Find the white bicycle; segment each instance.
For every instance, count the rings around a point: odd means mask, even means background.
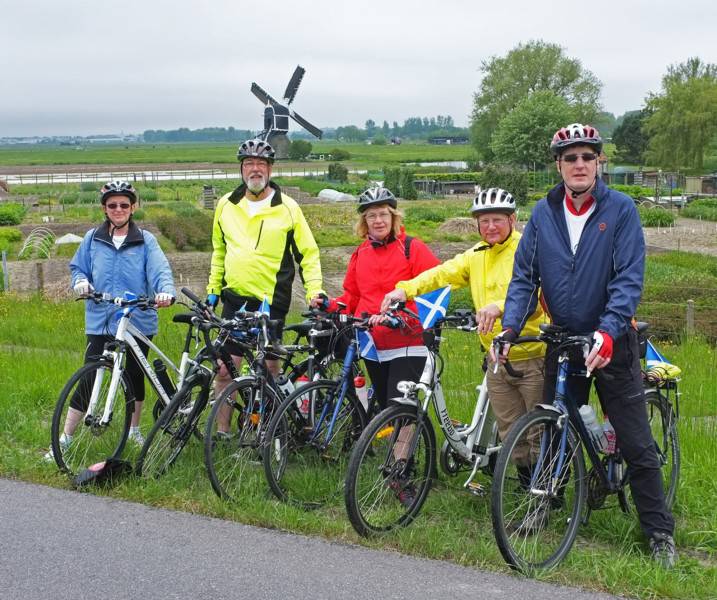
[[[132,324],[131,317],[134,310],[152,310],[156,307],[153,300],[127,293],[123,298],[112,298],[108,295],[95,292],[82,298],[99,303],[114,303],[122,308],[115,337],[105,345],[104,353],[94,361],[87,363],[72,375],[62,390],[54,411],[51,428],[52,455],[59,469],[73,476],[91,465],[109,458],[117,458],[122,454],[127,440],[134,406],[135,395],[125,369],[127,352],[134,356],[158,397],[154,410],[155,418],[169,403],[176,388],[180,387],[190,363],[189,344],[193,336],[193,326],[191,321],[181,319],[182,315],[176,315],[174,320],[187,323],[189,327],[180,363],[177,367],[163,351]],[[141,350],[138,341],[142,342],[158,355],[154,369]],[[69,419],[73,430],[70,441],[64,433],[65,423]]]
[[[352,452],[345,483],[345,502],[348,515],[355,530],[363,536],[387,532],[397,527],[409,525],[418,514],[426,499],[436,472],[436,436],[428,412],[431,402],[446,440],[440,453],[441,468],[451,476],[462,470],[470,472],[463,486],[474,494],[483,494],[482,486],[474,481],[479,469],[491,473],[501,447],[494,415],[489,404],[486,379],[476,388],[476,403],[470,425],[459,424],[450,417],[441,384],[443,361],[438,349],[440,339],[435,330],[427,332],[428,358],[419,382],[403,381],[398,384],[403,398],[392,399],[392,404],[373,419],[363,432]],[[443,329],[452,326],[463,331],[476,331],[471,311],[461,310],[438,323]]]

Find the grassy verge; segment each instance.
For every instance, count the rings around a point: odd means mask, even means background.
[[[693,338],[678,345],[664,347],[666,356],[684,368],[682,412],[679,426],[682,445],[682,476],[675,510],[680,561],[676,569],[666,573],[650,564],[635,518],[623,515],[615,508],[598,512],[582,530],[577,544],[563,565],[542,577],[548,581],[597,589],[634,597],[665,598],[712,598],[717,585],[717,520],[714,509],[717,481],[709,475],[717,464],[716,434],[717,392],[713,384],[717,358],[714,347]],[[163,479],[149,483],[130,478],[102,493],[143,503],[355,543],[507,572],[491,534],[489,499],[470,495],[462,491],[462,477],[450,478],[441,474],[420,516],[413,525],[386,538],[368,542],[357,537],[345,518],[341,496],[322,509],[307,513],[271,500],[261,479],[234,504],[226,504],[214,497],[204,473],[200,444],[193,441],[174,469]],[[40,298],[20,299],[8,294],[0,299],[0,475],[61,487],[69,487],[66,478],[40,460],[48,445],[50,417],[60,389],[73,370],[79,367],[84,340],[82,304],[69,302],[52,304]],[[474,386],[480,378],[480,358],[476,339],[464,333],[452,332],[443,348],[447,366],[443,381],[452,416],[465,421],[470,417]],[[177,356],[184,328],[172,323],[167,310],[161,317],[159,343]],[[488,488],[491,480],[482,475],[481,482]],[[149,411],[145,411],[144,428],[148,428]]]

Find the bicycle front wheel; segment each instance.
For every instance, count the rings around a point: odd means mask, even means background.
[[[244,377],[230,383],[216,400],[206,425],[204,440],[204,453],[205,463],[212,487],[216,494],[224,499],[237,499],[243,487],[256,489],[266,484],[262,462],[262,451],[266,430],[275,410],[279,404],[279,399],[275,391],[267,384],[263,384],[253,377]]]
[[[54,411],[51,428],[51,440],[53,457],[60,470],[74,476],[91,465],[107,459],[119,457],[123,451],[129,431],[131,416],[134,409],[134,396],[131,384],[126,374],[122,374],[113,399],[109,397],[113,366],[110,361],[99,361],[86,364],[71,376],[61,393]],[[70,443],[60,439],[66,428],[73,429]],[[96,401],[92,414],[86,414],[92,400]],[[103,418],[108,403],[113,403],[107,418]]]
[[[333,498],[340,497],[351,450],[365,425],[365,415],[351,387],[342,396],[340,381],[319,380],[299,387],[284,401],[269,424],[264,449],[264,467],[267,480],[272,491],[280,500],[295,503],[305,508],[313,508],[321,505]]]
[[[407,526],[415,519],[426,499],[435,475],[436,449],[435,434],[427,414],[419,418],[417,408],[403,405],[386,408],[368,424],[352,451],[345,483],[345,506],[352,525],[357,532],[364,537],[387,532],[399,526]]]
[[[566,444],[561,452],[562,427],[569,427],[566,419],[561,426],[558,414],[553,410],[536,409],[520,418],[512,427],[499,454],[493,478],[491,511],[494,533],[502,556],[511,567],[528,574],[538,570],[550,568],[558,564],[568,553],[578,532],[585,495],[585,465],[581,445],[571,428],[567,433]]]
[[[212,377],[207,373],[192,378],[183,385],[152,427],[139,454],[135,469],[137,474],[149,478],[157,478],[163,475],[173,464],[193,434],[197,431],[198,423],[207,404],[211,387]]]

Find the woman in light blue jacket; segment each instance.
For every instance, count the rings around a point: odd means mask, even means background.
[[[137,194],[131,184],[114,180],[101,188],[101,205],[107,219],[101,225],[87,232],[70,265],[73,290],[80,295],[95,290],[118,298],[126,292],[155,298],[158,306],[169,306],[176,294],[170,266],[156,239],[150,232],[140,229],[131,218],[136,208]],[[103,353],[105,343],[114,337],[117,327],[115,315],[121,308],[111,304],[86,302],[85,325],[87,339],[85,362]],[[135,408],[131,420],[130,439],[140,445],[144,442],[139,425],[145,393],[143,371],[132,354],[128,352],[126,369],[135,393]],[[158,318],[155,311],[135,311],[132,319],[133,325],[150,338],[157,333]],[[70,406],[59,445],[69,447],[75,430],[84,413],[83,407]],[[146,357],[148,350],[147,345],[139,343]],[[46,454],[46,460],[52,460],[52,450]]]

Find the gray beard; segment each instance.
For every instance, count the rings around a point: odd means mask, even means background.
[[[266,186],[266,180],[263,176],[259,178],[254,178],[248,181],[247,182],[247,187],[253,194],[257,194],[261,192]]]

